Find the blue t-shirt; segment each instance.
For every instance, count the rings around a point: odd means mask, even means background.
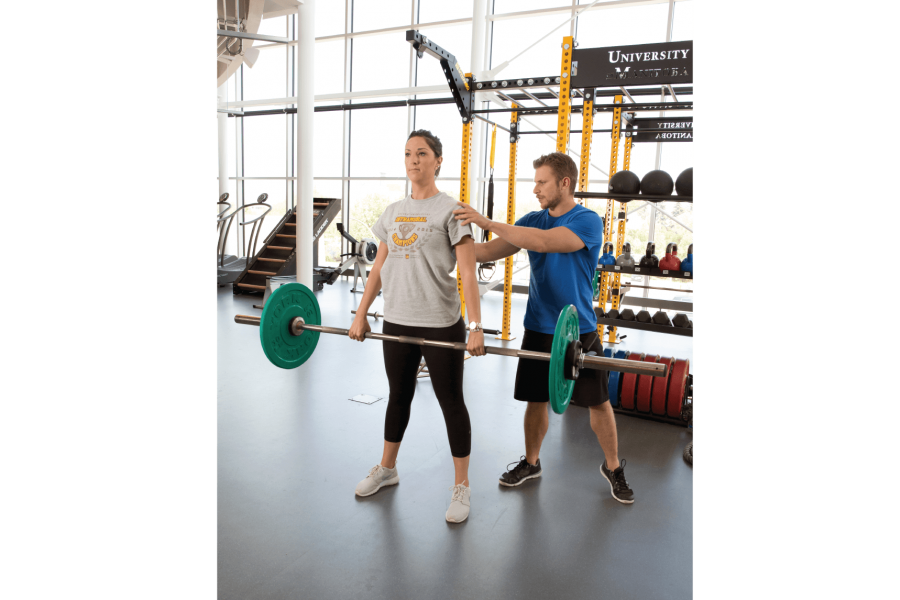
[[[514,225],[547,230],[556,227],[565,227],[575,233],[586,245],[575,252],[565,253],[542,253],[528,250],[531,271],[528,300],[524,322],[525,329],[546,334],[553,334],[561,311],[568,304],[574,305],[578,312],[581,335],[597,329],[596,315],[593,309],[593,278],[603,241],[602,218],[595,212],[577,204],[574,208],[560,217],[552,217],[547,210],[530,212],[517,221]]]

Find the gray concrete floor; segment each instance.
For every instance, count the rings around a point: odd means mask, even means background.
[[[497,485],[498,476],[524,453],[522,426],[524,405],[511,397],[517,361],[492,355],[467,361],[464,387],[473,430],[470,470],[471,514],[464,524],[448,524],[444,518],[453,482],[453,467],[442,416],[428,378],[419,381],[410,422],[399,456],[400,483],[365,499],[354,496],[354,487],[380,459],[387,393],[380,341],[357,342],[323,333],[314,356],[300,368],[286,371],[270,364],[259,347],[259,328],[234,324],[233,314],[261,314],[250,306],[262,298],[233,296],[230,286],[218,289],[218,595],[222,600],[281,599],[545,598],[686,599],[692,596],[692,468],[682,460],[682,449],[693,437],[683,428],[617,414],[620,457],[627,459],[626,474],[637,500],[630,506],[616,502],[598,469],[604,457],[589,424],[586,409],[572,406],[562,417],[551,412],[551,424],[541,452],[543,476],[514,489]],[[348,282],[338,282],[317,293],[325,324],[348,328],[361,294],[351,294]],[[691,358],[691,339],[630,330],[622,348]],[[482,299],[482,319],[488,327],[500,328],[503,295],[491,292]],[[526,296],[513,295],[513,347],[520,345]],[[347,400],[360,393],[384,397],[370,406]]]

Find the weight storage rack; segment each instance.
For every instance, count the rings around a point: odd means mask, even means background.
[[[621,296],[619,295],[621,274],[638,274],[648,277],[658,277],[693,280],[692,272],[662,269],[654,267],[607,265],[598,265],[595,271],[599,274],[600,296],[597,309],[605,311],[607,299],[612,301],[612,309],[620,309]],[[619,202],[618,227],[616,249],[616,256],[621,254],[624,246],[626,215],[628,203],[632,201],[641,200],[654,203],[671,201],[693,203],[693,197],[674,194],[664,195],[589,192],[583,190],[575,193],[575,198],[604,198],[608,200],[607,217],[611,219],[614,200]],[[683,328],[606,318],[598,315],[598,332],[602,335],[603,326],[609,326],[609,343],[616,343],[616,329],[620,327],[692,337],[692,329]],[[630,155],[633,138],[630,129],[626,133],[625,158],[625,170],[629,169]],[[618,142],[614,138],[613,145],[613,154],[617,153]],[[615,164],[611,162],[610,178],[615,170]],[[611,229],[606,232],[604,239],[610,239]]]
[[[693,280],[692,272],[658,269],[658,267],[638,267],[640,266],[631,267],[615,265],[599,265],[596,269],[597,272],[623,273],[645,275],[651,277],[656,277]]]
[[[643,323],[635,321],[627,321],[620,319],[615,319],[604,317],[600,317],[598,313],[597,321],[599,325],[617,327],[647,331],[688,337],[692,337],[693,329],[672,326],[660,325],[653,323]],[[595,312],[599,310],[595,306]]]
[[[617,414],[621,414],[652,421],[663,422],[682,427],[692,427],[691,419],[692,417],[692,393],[693,375],[689,374],[684,397],[682,400],[682,409],[680,417],[674,417],[641,411],[636,408],[632,409],[623,408],[620,403],[613,407],[613,412]]]
[[[680,196],[675,194],[665,195],[637,194],[619,194],[595,192],[574,192],[575,198],[588,198],[609,199],[616,200],[623,203],[635,200],[642,200],[650,202],[682,202],[693,203],[693,196]]]

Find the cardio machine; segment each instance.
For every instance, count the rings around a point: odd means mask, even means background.
[[[335,279],[346,270],[353,268],[353,285],[351,292],[357,292],[356,286],[357,278],[361,278],[363,291],[367,282],[367,266],[374,264],[378,249],[377,239],[369,238],[364,238],[360,241],[351,236],[344,228],[343,223],[336,223],[335,226],[340,234],[350,243],[350,252],[340,255],[349,257],[337,269],[333,279]]]

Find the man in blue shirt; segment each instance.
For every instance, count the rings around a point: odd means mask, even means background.
[[[550,353],[557,320],[562,309],[570,303],[577,308],[584,353],[592,350],[603,356],[592,300],[592,281],[603,240],[603,222],[596,213],[575,203],[574,192],[579,169],[567,154],[553,152],[533,161],[535,192],[542,210],[529,213],[511,225],[490,220],[462,202],[454,213],[463,225],[473,224],[496,235],[492,241],[476,245],[476,262],[491,262],[513,255],[524,247],[528,252],[531,270],[522,349]],[[517,486],[542,474],[539,456],[542,441],[549,427],[549,362],[520,358],[517,371],[514,398],[527,402],[524,424],[526,457],[500,477],[500,485]],[[624,477],[624,458],[620,463],[617,451],[617,435],[614,414],[608,400],[608,372],[584,369],[575,383],[571,404],[589,408],[590,422],[605,456],[600,471],[610,484],[612,496],[621,503],[631,504],[635,498]]]

